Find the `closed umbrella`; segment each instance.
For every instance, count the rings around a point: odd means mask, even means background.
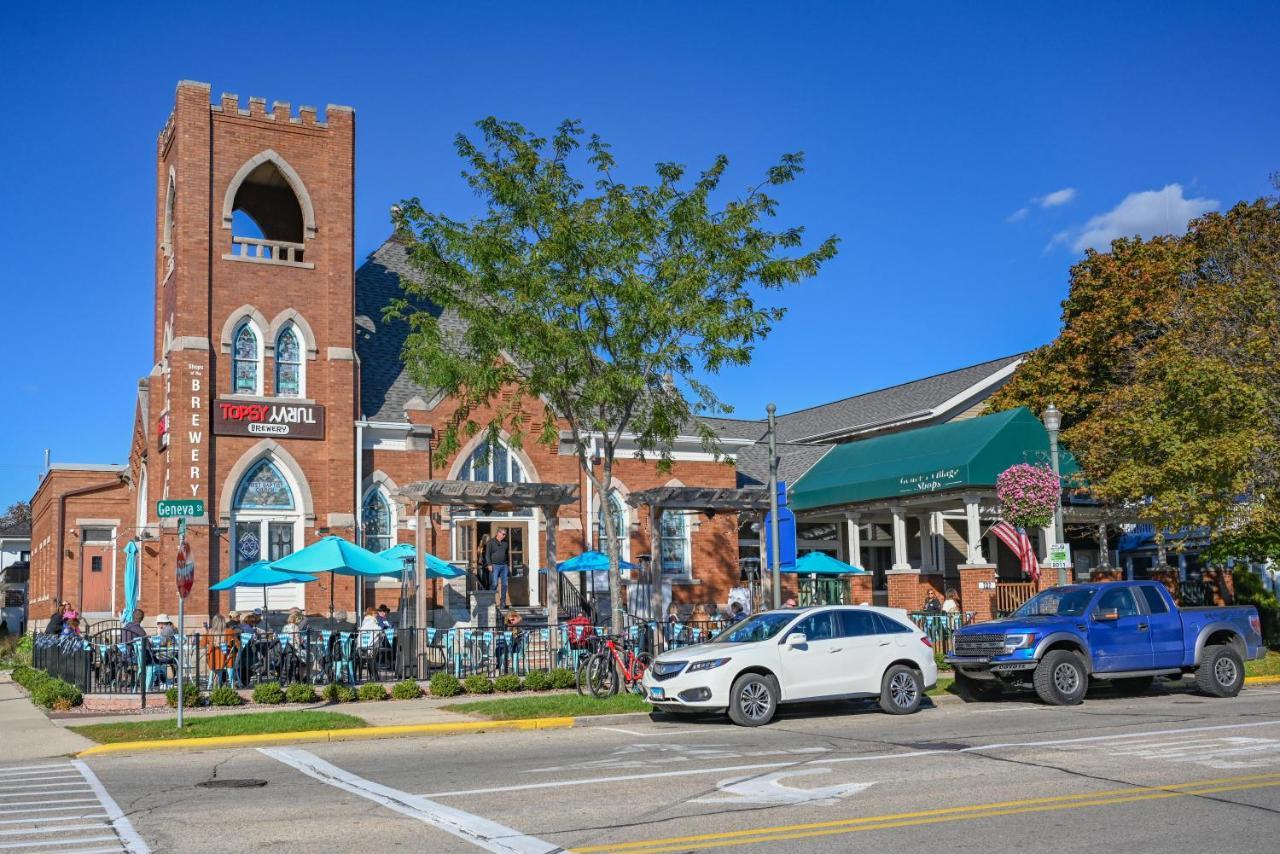
[[[267,597],[266,588],[291,583],[305,583],[317,581],[316,577],[309,574],[282,571],[274,568],[268,561],[258,561],[210,587],[210,591],[223,591],[243,587],[260,587],[263,591],[263,609],[267,608]]]
[[[466,573],[430,553],[425,553],[426,575],[430,577],[449,579],[459,577]],[[414,545],[407,543],[401,543],[377,553],[378,557],[388,560],[405,561],[412,561],[416,559],[416,549]]]
[[[130,540],[124,550],[126,557],[124,579],[124,609],[122,613],[122,622],[131,621],[133,613],[137,606],[138,592],[138,561],[137,556],[139,549],[137,541]]]

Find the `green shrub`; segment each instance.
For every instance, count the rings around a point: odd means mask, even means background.
[[[321,696],[325,701],[336,703],[354,702],[357,697],[355,691],[345,684],[339,683],[330,683],[321,690]]]
[[[392,686],[391,694],[394,699],[401,700],[410,700],[420,698],[423,693],[421,688],[415,680],[411,679],[406,679]]]
[[[551,680],[546,671],[538,670],[534,670],[527,674],[524,679],[524,689],[530,691],[543,691],[548,690],[551,686]]]
[[[556,689],[564,689],[575,688],[577,684],[576,676],[573,671],[566,668],[555,668],[549,672],[550,687]]]
[[[507,693],[518,692],[521,688],[521,681],[520,677],[514,674],[505,674],[498,677],[494,682],[494,687],[498,692]]]
[[[464,678],[462,683],[463,687],[468,694],[489,694],[494,692],[494,682],[486,676],[478,674],[474,674]]]
[[[36,704],[46,708],[64,710],[80,705],[83,701],[82,694],[78,688],[60,679],[52,678],[46,678],[35,683],[35,687],[31,689],[32,699]]]
[[[358,698],[362,701],[379,701],[388,699],[388,695],[385,688],[382,684],[375,682],[366,682],[359,687],[358,694]]]
[[[244,701],[238,691],[231,685],[226,684],[220,685],[208,693],[208,700],[211,705],[216,706],[232,707],[241,705]]]
[[[1280,650],[1280,602],[1275,595],[1267,591],[1258,576],[1245,566],[1234,570],[1232,576],[1236,603],[1242,605],[1253,605],[1259,613],[1264,644],[1271,649]]]
[[[452,697],[462,693],[462,685],[454,675],[441,671],[433,675],[429,684],[430,694],[434,697]]]
[[[310,684],[304,683],[295,683],[288,686],[285,692],[286,699],[290,703],[313,703],[317,701],[317,695],[314,689]]]
[[[200,697],[200,692],[198,686],[192,682],[187,682],[183,688],[183,707],[193,707],[199,705]],[[178,688],[175,686],[166,690],[166,703],[171,708],[176,708],[178,705]]]
[[[254,687],[252,696],[255,703],[266,704],[282,704],[285,700],[285,693],[279,682],[265,682]]]

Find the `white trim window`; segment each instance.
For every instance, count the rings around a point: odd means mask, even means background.
[[[690,528],[687,515],[681,511],[666,511],[661,514],[661,540],[662,572],[664,576],[689,576],[691,572],[691,545]]]
[[[366,493],[363,503],[361,519],[364,548],[376,553],[391,547],[395,540],[395,516],[394,507],[381,487],[375,486]]]
[[[505,443],[500,440],[491,444],[483,442],[474,449],[459,471],[457,479],[465,481],[505,483],[528,483],[528,477],[521,462]],[[525,507],[514,511],[496,511],[484,514],[487,517],[531,516],[533,511]],[[453,516],[477,516],[476,510],[459,507],[450,511]]]
[[[281,397],[305,397],[304,360],[302,354],[301,339],[294,324],[290,323],[285,325],[278,335],[275,344],[275,394]]]
[[[232,387],[235,394],[260,395],[262,387],[261,383],[262,341],[261,335],[252,322],[246,320],[238,326],[232,340]]]
[[[615,530],[619,540],[619,555],[621,560],[629,560],[630,546],[629,515],[627,506],[617,490],[611,490],[608,503],[614,519]],[[603,505],[597,500],[594,536],[593,541],[597,550],[608,554]]]

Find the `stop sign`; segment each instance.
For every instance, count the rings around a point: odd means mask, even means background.
[[[179,597],[185,599],[189,594],[193,585],[195,565],[191,558],[189,545],[184,541],[179,546],[176,559],[176,578]]]

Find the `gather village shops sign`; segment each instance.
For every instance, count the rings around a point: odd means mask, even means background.
[[[323,439],[325,430],[325,414],[323,405],[304,403],[262,403],[219,399],[214,401],[213,433],[220,435],[262,437],[278,437],[302,439]]]

